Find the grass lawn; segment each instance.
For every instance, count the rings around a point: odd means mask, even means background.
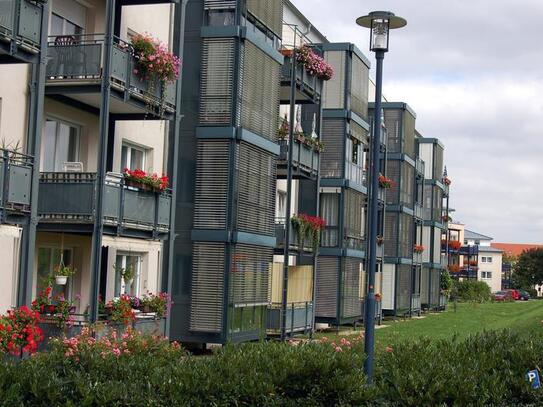
[[[526,302],[473,304],[459,303],[455,312],[453,308],[453,304],[449,304],[447,311],[440,313],[427,314],[421,319],[399,319],[395,321],[389,320],[384,322],[385,327],[376,330],[376,343],[382,347],[415,337],[428,337],[438,339],[450,338],[455,335],[460,338],[485,330],[499,330],[508,328],[528,334],[533,331],[543,329],[541,322],[543,318],[543,301],[534,300]],[[319,333],[318,337],[327,336],[332,340],[336,338],[336,333]],[[339,337],[346,336],[340,332]]]

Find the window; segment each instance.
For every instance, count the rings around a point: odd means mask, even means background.
[[[486,257],[486,262],[488,263],[492,263],[492,257]]]
[[[482,271],[482,278],[485,279],[491,279],[492,277],[492,272],[488,271]]]
[[[55,267],[57,266],[62,262],[66,266],[71,266],[73,257],[71,249],[64,249],[48,247],[39,247],[38,252],[37,279],[36,290],[36,295],[43,291],[49,284],[48,280],[51,276]],[[71,298],[71,288],[72,278],[69,278],[67,285],[62,285],[52,284],[52,296],[62,295],[66,298]],[[61,259],[61,253],[63,254]]]
[[[486,263],[486,257],[481,257],[481,261],[482,263]]]
[[[81,35],[84,31],[82,27],[55,13],[52,13],[51,17],[50,30],[50,36],[71,35]]]
[[[146,151],[144,148],[132,145],[128,143],[123,143],[122,147],[121,156],[121,170],[127,168],[131,170],[140,169],[144,169],[145,165]]]
[[[63,171],[64,162],[74,162],[79,160],[79,149],[80,127],[60,120],[48,118],[46,121],[45,129],[41,144],[41,154],[40,171],[49,172],[56,172]]]
[[[138,296],[140,295],[141,266],[142,260],[141,255],[119,254],[116,256],[115,273],[115,287],[114,294],[116,298],[123,294]]]
[[[282,219],[286,218],[286,212],[287,196],[286,192],[282,191],[277,191],[277,218]]]

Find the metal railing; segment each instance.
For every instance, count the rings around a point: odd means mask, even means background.
[[[286,315],[286,325],[287,333],[291,333],[311,330],[313,327],[313,302],[295,302],[287,304]],[[280,330],[282,326],[282,322],[281,303],[272,303],[268,309],[267,316],[267,329],[276,332]]]
[[[167,233],[170,228],[170,218],[171,196],[169,191],[160,192],[146,191],[126,185],[122,175],[108,174],[105,181],[105,186],[103,214],[104,224],[117,227],[120,234],[125,229],[152,231],[155,238],[159,233]],[[38,212],[42,222],[56,222],[93,223],[95,214],[95,198],[97,182],[95,173],[79,173],[54,172],[40,174],[40,188]]]
[[[78,84],[101,79],[103,70],[105,46],[105,34],[84,34],[82,35],[56,36],[49,37],[47,53],[48,60],[46,75],[49,82],[53,81],[63,83]],[[133,48],[131,44],[115,37],[113,47],[111,66],[111,74],[112,88],[121,91],[126,91],[133,97],[157,106],[162,105],[166,111],[173,111],[175,107],[176,82],[164,85],[157,81],[145,80],[138,76],[137,63]]]
[[[9,41],[15,40],[18,46],[24,48],[28,51],[36,54],[40,50],[41,34],[41,24],[43,11],[43,7],[39,1],[23,0],[0,0],[0,40],[4,39]]]
[[[363,166],[355,164],[349,161],[346,161],[345,164],[346,178],[360,185],[366,186],[367,178],[367,173]]]
[[[366,247],[366,243],[365,236],[363,236],[361,231],[349,228],[345,228],[345,236],[344,236],[346,248],[356,250],[364,250]]]
[[[301,242],[297,232],[295,231],[290,221],[288,221],[288,226],[290,230],[290,238],[289,247],[294,250],[313,251],[311,239],[304,238]],[[285,243],[286,225],[286,218],[282,217],[277,217],[275,220],[276,247],[284,247]]]
[[[423,160],[419,157],[416,157],[415,166],[415,170],[417,174],[420,174],[424,176],[425,164]]]
[[[318,150],[312,146],[307,145],[294,138],[292,147],[293,149],[293,157],[292,161],[293,165],[310,174],[317,174],[319,167],[319,160],[320,154]],[[279,162],[285,164],[288,160],[288,151],[289,145],[287,139],[280,139],[278,142],[280,146]]]
[[[308,73],[302,63],[296,63],[296,82],[302,92],[306,92],[309,97],[319,97],[322,92],[323,80],[314,75]],[[291,79],[292,61],[292,56],[290,54],[291,50],[282,50],[284,57],[284,63],[281,69],[281,83],[290,83]]]
[[[420,311],[421,309],[421,299],[419,294],[412,294],[411,301],[411,312],[416,311]]]
[[[30,213],[32,176],[34,165],[34,157],[14,151],[0,148],[0,208],[13,212]]]

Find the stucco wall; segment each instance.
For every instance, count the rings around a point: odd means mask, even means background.
[[[480,246],[479,248],[478,262],[479,266],[478,275],[478,280],[486,282],[490,287],[492,292],[495,292],[501,290],[502,264],[502,253],[490,252],[484,252]],[[482,279],[482,271],[492,273],[492,279]],[[492,262],[490,263],[487,262],[483,263],[482,261],[482,257],[492,257]]]

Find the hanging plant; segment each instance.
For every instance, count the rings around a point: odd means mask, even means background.
[[[288,138],[289,134],[289,123],[286,115],[285,115],[278,130],[278,138],[281,140],[285,140]]]
[[[76,270],[70,266],[65,266],[65,265],[61,263],[53,269],[53,275],[55,279],[56,284],[59,285],[65,285],[67,282],[68,277],[70,277],[74,275]]]
[[[308,74],[317,76],[321,80],[327,81],[333,78],[334,72],[333,67],[329,64],[323,58],[318,55],[307,45],[303,45],[296,49],[296,60],[304,65],[304,68]]]
[[[167,84],[175,82],[179,76],[181,62],[179,58],[169,51],[166,45],[147,34],[143,35],[139,34],[132,37],[131,44],[134,50],[134,54],[136,61],[136,65],[134,72],[142,81],[146,81],[149,87],[148,90],[151,95],[155,95],[158,85],[160,88],[160,94],[158,115],[163,115],[165,108],[164,96]],[[147,105],[148,111],[154,111],[153,107],[148,101]]]
[[[299,247],[304,248],[305,239],[309,239],[312,243],[313,252],[316,253],[320,243],[320,234],[326,225],[326,221],[322,218],[305,214],[300,214],[291,216],[291,223],[295,232],[296,232],[299,242]]]
[[[414,250],[415,253],[420,254],[424,252],[425,248],[423,245],[415,245],[413,250]]]
[[[381,188],[386,189],[391,189],[393,186],[393,181],[389,178],[381,174],[380,174],[378,179],[379,185]]]

